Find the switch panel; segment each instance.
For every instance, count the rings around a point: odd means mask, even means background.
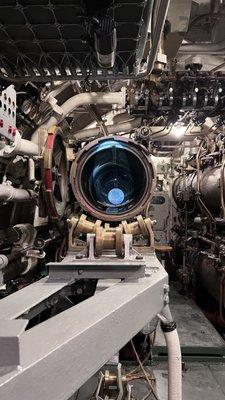
[[[0,136],[3,136],[11,142],[14,142],[16,133],[16,92],[14,88],[14,85],[9,85],[6,89],[1,91],[0,94]]]

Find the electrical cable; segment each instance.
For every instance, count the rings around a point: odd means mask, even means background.
[[[142,363],[134,345],[133,340],[130,341],[130,342],[134,353],[137,360],[143,373],[146,380],[149,386],[151,393],[150,391],[149,395],[152,393],[154,396],[156,400],[159,400],[158,396],[155,391],[155,389],[152,384],[144,367]]]

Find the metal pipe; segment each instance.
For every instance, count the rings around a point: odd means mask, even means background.
[[[98,124],[99,127],[103,135],[103,136],[107,136],[108,134],[105,124],[105,123],[102,119],[102,117],[98,112],[95,106],[92,104],[93,105],[89,105],[85,106],[86,111],[93,117]],[[82,93],[82,89],[81,85],[77,82],[75,82],[75,86],[77,90],[78,93]]]
[[[157,54],[158,49],[160,41],[163,31],[166,18],[170,2],[170,0],[161,0],[159,5],[157,19],[156,24],[154,28],[154,32],[150,32],[153,36],[152,45],[148,58],[146,70],[137,74],[136,77],[137,79],[143,78],[147,76],[152,72]]]
[[[38,156],[39,154],[39,150],[38,145],[37,145],[33,143],[29,140],[24,139],[20,138],[19,142],[17,144],[14,154],[21,155],[34,156]]]
[[[179,50],[179,54],[187,53],[190,54],[194,53],[201,54],[209,54],[207,53],[214,54],[220,54],[224,52],[225,48],[225,40],[222,41],[217,43],[213,43],[191,44],[192,45],[186,44],[182,45],[180,49]]]
[[[24,251],[24,249],[20,249],[22,250],[12,252],[12,253],[8,255],[0,254],[0,287],[2,286],[9,281],[29,271],[35,264],[31,264],[31,267],[28,267],[26,262],[24,263],[22,259]],[[44,240],[43,246],[44,248],[50,245],[56,241],[60,239],[60,234],[57,236],[56,234],[54,237],[50,237]],[[28,248],[29,247],[29,243],[27,243]]]
[[[189,143],[191,144],[184,145],[179,142],[175,145],[167,145],[166,143],[161,145],[162,147],[160,148],[164,150],[161,151],[166,151],[168,149],[175,149],[179,148],[181,150],[185,149],[183,148],[188,148],[188,149],[192,148],[196,148],[196,145],[193,143]]]
[[[225,62],[222,63],[216,66],[210,70],[210,73],[213,73],[219,70],[220,70],[220,69],[225,67]]]
[[[29,182],[35,182],[35,164],[33,159],[31,158],[29,158],[28,161],[28,172]]]
[[[48,101],[49,97],[55,98],[56,97],[68,87],[70,86],[72,86],[70,85],[74,83],[74,81],[70,81],[62,82],[60,81],[59,85],[57,86],[45,96],[44,97],[44,101]]]
[[[3,202],[20,202],[25,201],[32,200],[36,197],[36,193],[30,190],[15,188],[8,183],[3,183],[5,184],[0,184],[0,201]]]
[[[61,107],[62,111],[62,115],[60,116],[60,120],[64,118],[68,115],[75,109],[81,106],[92,104],[110,104],[108,105],[117,104],[120,108],[125,108],[126,98],[126,89],[122,88],[120,92],[88,92],[80,93],[72,97],[65,102]],[[53,117],[55,121],[56,123],[58,118]],[[47,124],[53,125],[49,121]]]
[[[9,158],[16,155],[39,156],[39,148],[38,144],[32,143],[32,141],[24,139],[22,139],[20,133],[16,130],[16,135],[13,143],[9,145],[5,145],[1,150],[0,148],[0,156],[4,158]]]
[[[52,126],[57,124],[78,107],[93,104],[106,104],[110,105],[117,104],[121,108],[125,108],[126,102],[126,89],[127,88],[123,87],[120,92],[86,92],[77,94],[67,100],[64,104],[60,106],[62,112],[61,115],[51,116],[48,121],[37,129],[32,136],[32,143],[38,143],[38,137],[39,137],[38,133],[40,128],[48,129]]]
[[[203,134],[202,129],[200,126],[193,127],[187,128],[187,130],[181,133],[183,134],[180,135],[176,134],[171,127],[167,128],[162,126],[152,126],[150,127],[151,131],[151,140],[153,141],[157,141],[161,139],[163,140],[161,141],[169,141],[176,142],[192,140],[197,136],[201,135]]]
[[[119,124],[111,125],[106,125],[107,130],[108,134],[118,134],[116,133],[125,132],[123,133],[129,132],[134,129],[140,127],[142,118],[136,118],[129,121],[123,122]],[[97,136],[101,133],[101,131],[99,127],[95,127],[97,128],[92,128],[79,131],[74,133],[73,135],[76,140],[79,140]]]

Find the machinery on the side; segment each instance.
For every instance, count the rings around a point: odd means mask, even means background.
[[[224,154],[225,66],[221,49],[224,9],[224,1],[200,2],[169,0],[124,1],[51,0],[6,0],[0,3],[0,372],[0,399],[8,400],[51,400],[67,400],[114,355],[118,356],[117,374],[100,373],[100,381],[94,396],[96,400],[134,400],[129,378],[122,375],[119,351],[131,341],[131,351],[142,364],[132,340],[135,335],[143,335],[141,346],[144,356],[151,354],[152,344],[150,338],[160,323],[168,349],[168,400],[182,400],[181,352],[176,326],[169,308],[169,274],[182,282],[183,293],[202,298],[202,289],[211,294],[213,300],[207,316],[220,326],[224,326],[225,310],[225,161]],[[149,388],[148,398],[151,394],[158,399],[150,377],[142,371]],[[197,35],[202,44],[192,42]],[[111,392],[111,384],[117,387]]]
[[[180,274],[186,292],[190,287],[195,288],[197,297],[204,288],[212,296],[211,307],[203,304],[203,308],[209,314],[209,318],[215,323],[219,325],[224,325],[224,286],[225,282],[224,275],[224,137],[221,132],[213,141],[202,141],[199,145],[197,153],[186,155],[181,166],[180,173],[173,183],[173,193],[175,201],[178,206],[180,225],[176,227],[177,234],[175,254],[180,260]]]

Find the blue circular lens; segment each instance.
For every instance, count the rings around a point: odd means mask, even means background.
[[[114,188],[110,190],[108,194],[108,199],[112,205],[117,205],[121,204],[124,200],[124,193],[121,189],[117,188]]]

